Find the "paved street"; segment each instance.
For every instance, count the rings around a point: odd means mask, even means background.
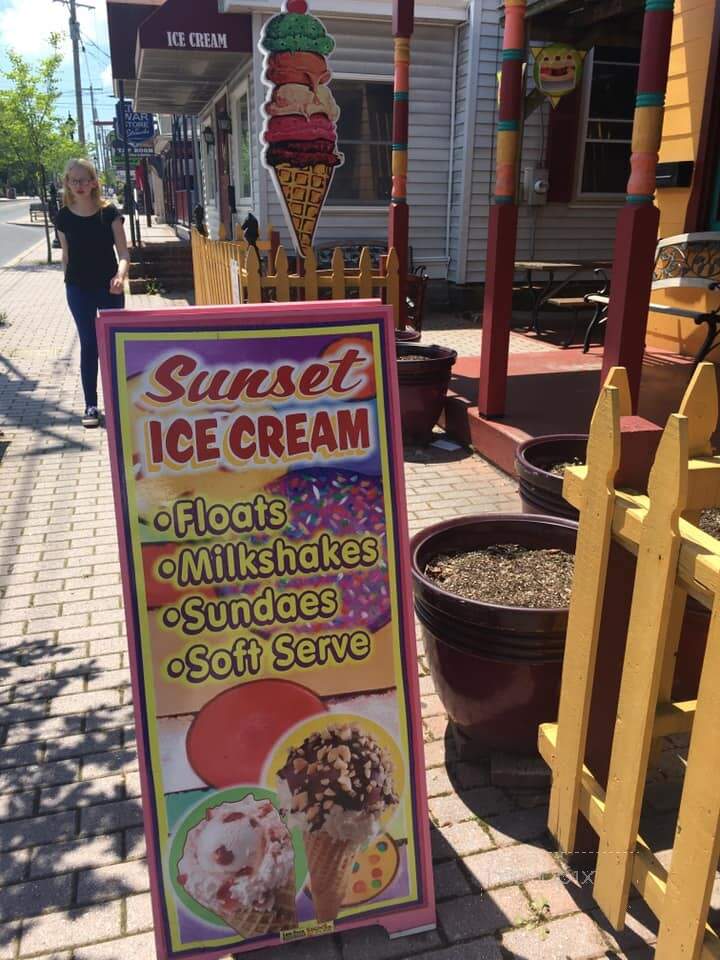
[[[84,431],[77,419],[82,405],[75,331],[65,306],[61,271],[30,258],[13,268],[0,268],[0,302],[9,322],[0,328],[0,451],[0,750],[0,960],[154,960],[154,950],[118,560],[105,431]],[[437,931],[390,942],[378,927],[286,947],[262,955],[297,960],[378,960],[416,956],[421,960],[589,960],[600,957],[651,958],[654,924],[647,910],[635,900],[628,930],[615,936],[599,917],[586,889],[566,873],[545,832],[547,793],[544,789],[506,789],[491,785],[489,763],[469,764],[458,759],[441,704],[421,655],[420,674],[438,910]],[[457,513],[519,509],[514,482],[466,450],[444,455],[430,450],[406,462],[409,516],[413,529]],[[655,776],[649,810],[657,819],[667,814],[683,766],[676,749],[668,749]],[[478,328],[453,329],[447,324],[427,334],[426,341],[477,342]],[[150,298],[131,298],[130,306],[147,305]]]
[[[11,222],[28,220],[30,199],[13,201],[0,201],[0,265],[5,264],[27,250],[41,238],[43,229],[37,226],[17,225]]]

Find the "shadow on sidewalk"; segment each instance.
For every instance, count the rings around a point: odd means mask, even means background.
[[[39,445],[26,451],[28,456],[45,455],[62,450],[91,450],[89,444],[61,431],[62,427],[77,426],[78,412],[67,410],[57,403],[47,398],[38,399],[33,395],[40,385],[40,380],[28,377],[6,357],[0,354],[0,394],[3,406],[3,425],[4,429],[25,428],[31,423],[34,432],[57,441],[57,445],[48,447]],[[54,416],[49,420],[48,415],[54,413],[60,416]],[[14,402],[22,399],[22,407]]]

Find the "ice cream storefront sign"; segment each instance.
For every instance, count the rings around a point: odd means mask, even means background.
[[[343,161],[343,155],[337,151],[337,124],[339,109],[328,86],[331,76],[326,57],[334,50],[334,42],[318,19],[307,13],[306,0],[287,0],[285,11],[267,21],[260,40],[260,48],[264,55],[263,79],[269,92],[264,107],[265,125],[261,135],[264,165],[270,171],[284,210],[286,221],[298,253],[302,256],[311,248],[318,222],[335,170]]]
[[[391,312],[372,300],[350,304],[287,304],[104,315],[99,325],[124,583],[158,957],[218,957],[370,923],[398,932],[428,928],[434,921],[412,611],[410,599]]]

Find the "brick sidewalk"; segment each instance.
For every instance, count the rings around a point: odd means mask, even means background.
[[[0,407],[6,447],[0,466],[0,885],[0,959],[35,957],[57,960],[151,960],[155,957],[146,870],[112,498],[105,432],[83,430],[77,419],[82,403],[74,329],[66,308],[60,269],[26,261],[0,271],[0,303],[9,323],[0,327]],[[423,960],[560,960],[618,956],[651,957],[652,923],[642,908],[619,944],[583,909],[593,910],[586,890],[568,881],[545,835],[547,792],[499,789],[491,784],[489,763],[471,765],[457,760],[440,702],[421,658],[421,679],[439,921],[437,932],[390,942],[379,927],[272,951],[269,955],[320,960],[380,960],[418,955]],[[514,483],[479,458],[462,451],[440,453],[431,449],[410,454],[406,464],[409,514],[412,530],[457,513],[519,509]],[[658,775],[658,813],[667,807],[667,787],[664,773]],[[470,329],[442,336],[478,336]]]

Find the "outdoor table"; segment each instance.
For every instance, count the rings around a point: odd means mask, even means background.
[[[531,321],[526,330],[535,332],[538,337],[541,333],[539,322],[539,313],[544,303],[550,300],[557,300],[559,295],[578,275],[599,269],[608,270],[612,267],[612,261],[604,260],[575,260],[559,261],[545,260],[543,261],[515,261],[514,267],[516,271],[524,271],[527,279],[527,287],[532,298]],[[548,279],[537,294],[533,285],[533,273],[543,273],[548,275]],[[555,276],[559,271],[568,274],[561,279],[556,280]]]

